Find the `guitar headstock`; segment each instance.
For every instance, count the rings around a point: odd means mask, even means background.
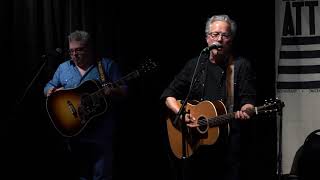
[[[151,59],[147,59],[142,65],[141,64],[137,71],[141,74],[141,73],[145,73],[155,70],[158,66],[158,64]]]
[[[285,106],[284,102],[280,100],[277,98],[275,99],[265,100],[265,102],[263,106],[261,106],[257,107],[257,114],[266,114],[276,112],[281,112],[283,107]]]

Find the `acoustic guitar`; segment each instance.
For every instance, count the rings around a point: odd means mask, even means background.
[[[186,127],[179,118],[178,122],[174,122],[175,118],[175,115],[171,113],[167,117],[166,121],[168,137],[170,146],[173,153],[176,157],[180,159],[184,157],[189,158],[197,150],[199,146],[204,145],[213,145],[218,139],[220,131],[218,126],[227,125],[235,116],[235,112],[229,113],[228,114],[225,106],[222,101],[200,101],[202,102],[190,103],[186,103],[185,111],[189,113],[195,117],[199,126],[195,128]],[[266,104],[246,111],[250,116],[275,112],[279,112],[285,104],[278,99],[273,101],[264,103]],[[181,100],[178,100],[178,104],[181,108]],[[184,143],[181,142],[184,134]]]

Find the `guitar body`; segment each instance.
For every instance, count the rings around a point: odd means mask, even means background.
[[[207,124],[200,126],[196,128],[187,128],[185,141],[184,141],[186,149],[185,157],[189,158],[200,145],[210,145],[214,144],[217,140],[219,136],[220,130],[219,132],[219,127],[215,126],[216,127],[210,127],[208,122]],[[196,102],[195,104],[187,103],[186,108],[186,112],[190,112],[198,121],[206,122],[206,120],[226,113],[226,109],[224,105],[221,101],[216,101],[212,102],[208,101],[203,101],[201,102]],[[172,113],[166,120],[169,143],[172,151],[175,156],[180,159],[183,157],[183,148],[182,139],[183,137],[181,125],[180,123],[173,123],[175,117]],[[178,104],[181,108],[181,101],[178,101]]]
[[[104,113],[108,106],[107,101],[104,95],[98,92],[101,87],[99,83],[93,80],[83,82],[79,87],[72,89],[66,89],[58,91],[54,93],[47,97],[46,104],[47,111],[51,120],[55,127],[63,136],[70,137],[74,136],[80,133],[90,120]]]

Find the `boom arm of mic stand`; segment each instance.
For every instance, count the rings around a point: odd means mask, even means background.
[[[44,57],[44,61],[40,68],[36,74],[28,85],[24,92],[22,97],[18,100],[17,104],[20,105],[23,101],[25,97],[29,91],[29,90],[32,86],[34,83],[34,82],[42,71],[46,64],[48,60],[47,57]]]

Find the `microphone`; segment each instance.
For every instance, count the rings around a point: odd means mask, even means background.
[[[42,55],[41,58],[56,57],[61,57],[63,52],[61,48],[57,48],[54,50],[48,51],[47,53]]]
[[[213,49],[218,49],[223,47],[222,44],[221,44],[218,42],[214,42],[214,43],[207,47],[202,50],[203,52],[207,52],[212,50]]]

